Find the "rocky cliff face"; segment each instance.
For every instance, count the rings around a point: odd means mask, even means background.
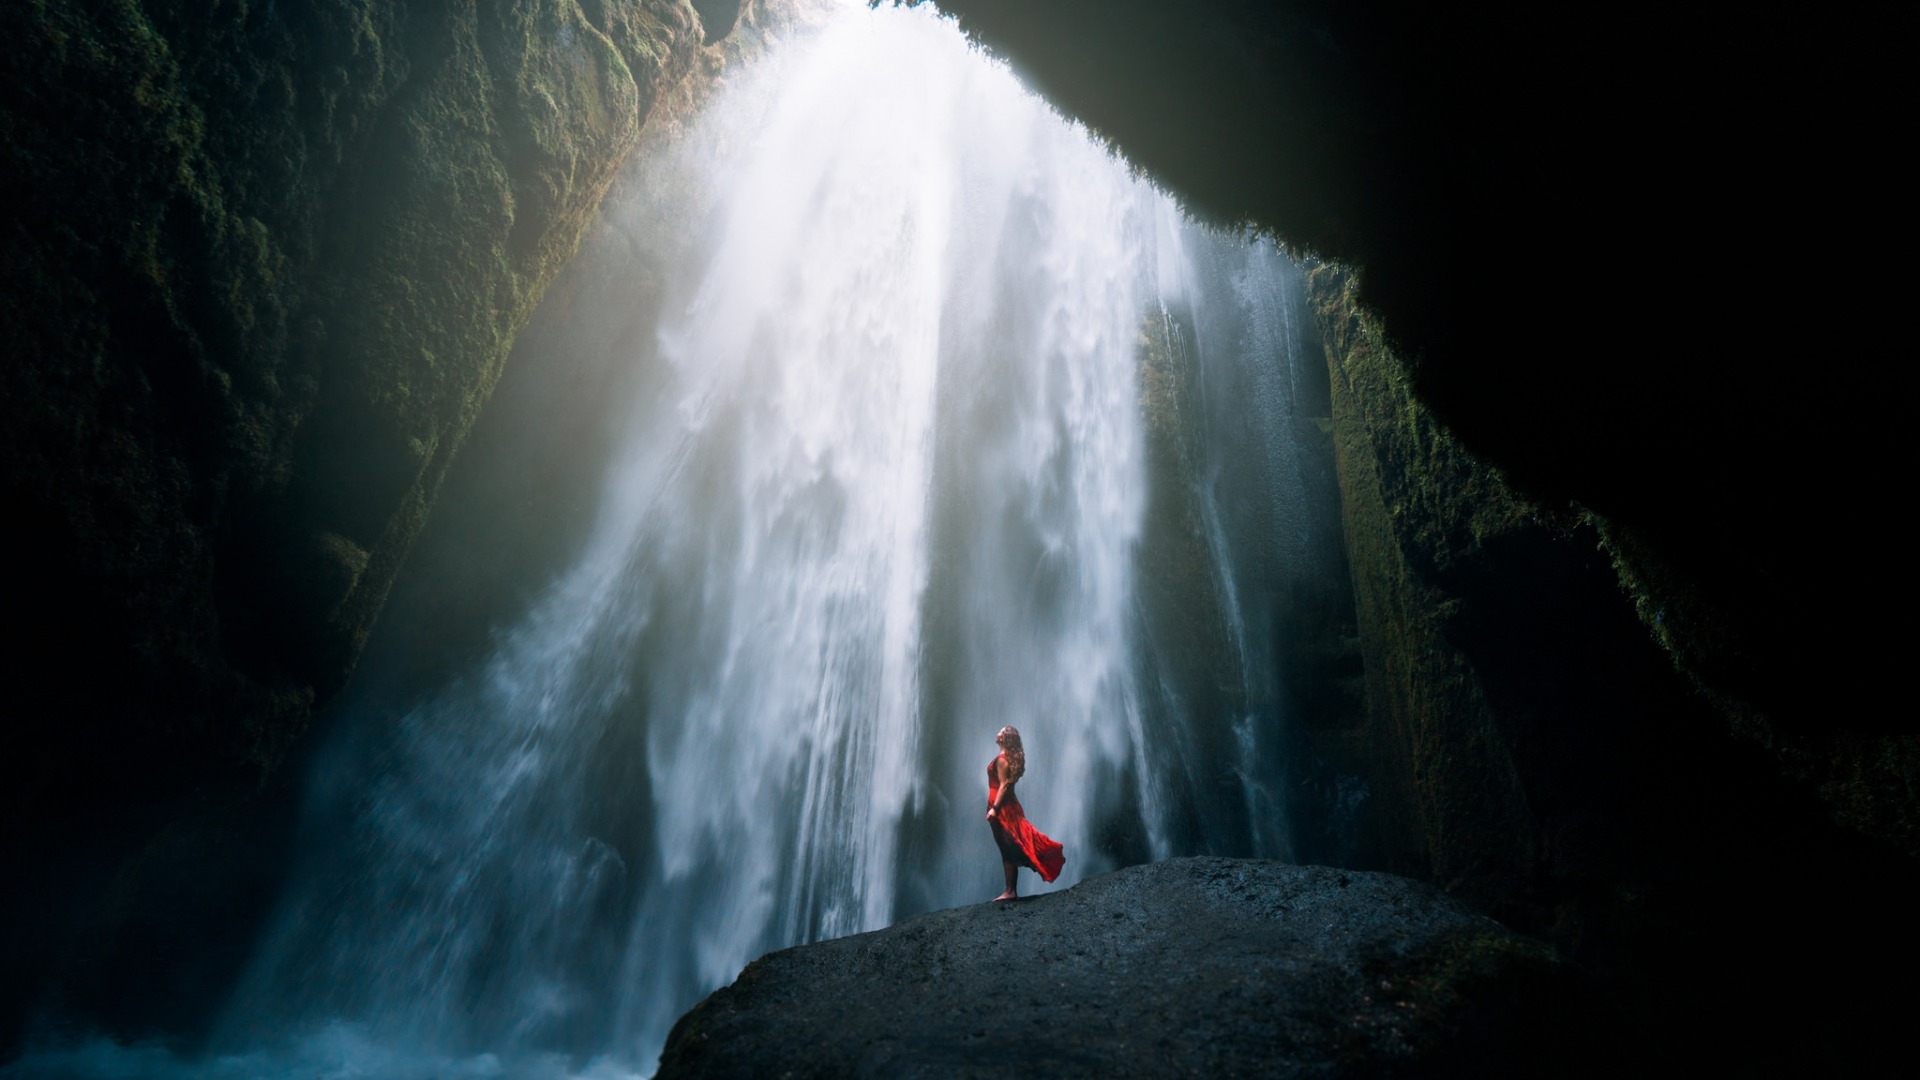
[[[48,0],[6,7],[0,122],[7,217],[0,233],[0,472],[16,646],[1,659],[12,703],[0,788],[5,791],[9,926],[71,925],[77,896],[138,908],[140,864],[117,861],[184,816],[204,823],[162,846],[204,847],[223,806],[259,786],[347,674],[463,438],[498,376],[512,340],[568,257],[650,113],[716,51],[702,48],[740,20],[742,4],[703,4],[711,24],[680,0],[480,0],[449,4],[346,0],[291,4]],[[32,994],[48,970],[98,967],[100,941],[72,956],[61,932],[8,937],[9,994]],[[232,897],[231,866],[212,875]]]
[[[1844,983],[1853,949],[1920,960],[1920,939],[1898,913],[1920,892],[1911,858],[1836,823],[1811,790],[1787,778],[1760,747],[1725,736],[1725,719],[1647,634],[1616,574],[1606,526],[1592,514],[1527,499],[1461,445],[1420,400],[1373,316],[1356,305],[1351,274],[1323,265],[1311,275],[1332,381],[1332,415],[1366,684],[1366,719],[1320,736],[1323,750],[1370,782],[1369,861],[1430,880],[1474,901],[1598,975],[1663,1054],[1688,1057],[1707,1046],[1755,1071],[1865,1068],[1888,1048],[1883,1007],[1831,989]]]
[[[1103,874],[1059,893],[931,913],[884,930],[770,953],[682,1018],[667,1041],[659,1077],[842,1076],[1328,1076],[1619,1075],[1644,1053],[1620,1016],[1580,972],[1554,959],[1550,950],[1476,914],[1430,887],[1393,876],[1205,857],[1175,860]]]
[[[9,11],[8,197],[15,206],[6,265],[8,502],[28,526],[11,537],[16,564],[36,567],[18,591],[34,641],[8,664],[31,717],[92,730],[88,754],[7,777],[10,796],[31,808],[125,756],[126,742],[198,741],[212,758],[270,766],[300,730],[309,706],[341,683],[459,440],[498,374],[509,343],[574,245],[655,98],[689,71],[701,31],[690,9],[667,3],[409,4],[350,0],[295,7],[153,3],[20,5]],[[78,657],[115,678],[85,678]]]

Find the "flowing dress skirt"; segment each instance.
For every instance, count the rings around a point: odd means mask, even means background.
[[[1016,795],[1010,795],[990,824],[994,838],[1004,861],[1034,869],[1047,882],[1055,881],[1064,864],[1063,846],[1041,832],[1028,821]],[[988,765],[989,807],[998,793],[997,758]]]

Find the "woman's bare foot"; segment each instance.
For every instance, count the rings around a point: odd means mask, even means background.
[[[994,898],[995,902],[1017,899],[1017,882],[1018,866],[1003,859],[1003,869],[1005,890],[1001,895]]]

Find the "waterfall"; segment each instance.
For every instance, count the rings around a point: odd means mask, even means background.
[[[648,1072],[674,1018],[763,952],[994,895],[1001,870],[984,821],[985,769],[1001,724],[1022,729],[1031,767],[1019,793],[1033,821],[1066,845],[1067,870],[1052,889],[1131,861],[1200,851],[1289,856],[1275,621],[1284,616],[1276,583],[1306,562],[1293,370],[1299,343],[1300,271],[1268,244],[1210,232],[935,16],[919,10],[846,11],[721,96],[681,152],[728,155],[682,161],[712,204],[685,236],[664,309],[633,312],[615,280],[574,330],[637,369],[590,527],[573,558],[475,667],[415,703],[350,690],[334,711],[332,745],[315,763],[300,873],[214,1041],[229,1054],[201,1064],[201,1074],[614,1075]],[[615,202],[605,228],[644,248],[665,226]],[[646,334],[594,333],[591,322],[643,319]],[[364,667],[405,639],[384,626]]]

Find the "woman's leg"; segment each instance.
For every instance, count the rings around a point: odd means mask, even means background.
[[[1005,877],[1006,889],[1002,894],[994,898],[996,901],[1017,899],[1017,878],[1018,866],[1003,859],[1003,868]]]

